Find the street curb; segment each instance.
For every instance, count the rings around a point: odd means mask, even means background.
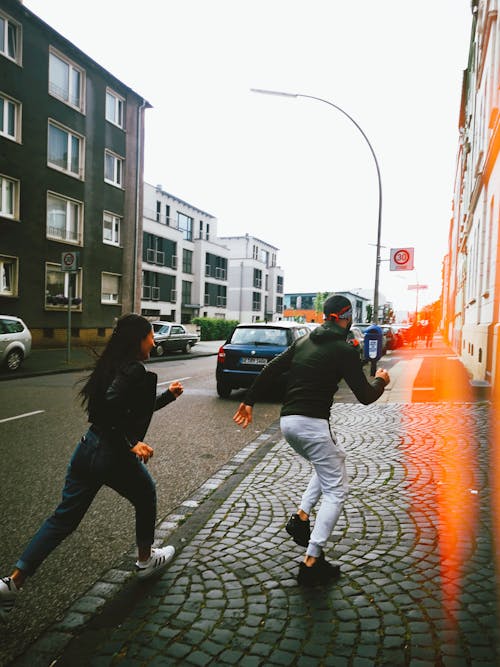
[[[0,374],[0,382],[21,379],[37,377],[48,375],[64,374],[76,372],[89,371],[93,370],[94,366],[92,365],[85,365],[72,368],[53,369],[47,370],[28,372],[18,372],[14,374]],[[207,353],[184,354],[173,357],[155,357],[146,361],[146,364],[154,363],[171,362],[181,360],[186,360],[205,357],[217,356],[218,352],[205,352]]]
[[[135,546],[116,566],[104,572],[96,582],[66,610],[63,618],[49,626],[26,651],[15,658],[10,665],[20,667],[46,667],[61,666],[76,667],[75,654],[71,655],[67,663],[64,654],[72,641],[87,633],[90,637],[82,639],[95,646],[95,634],[117,625],[117,617],[122,618],[136,602],[154,585],[155,579],[140,582],[134,575],[134,561],[136,557]],[[280,437],[279,420],[275,420],[263,432],[243,448],[169,514],[156,524],[154,546],[159,547],[169,541],[176,549],[176,556],[185,548],[215,510],[278,441]]]

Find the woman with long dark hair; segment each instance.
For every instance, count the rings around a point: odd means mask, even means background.
[[[19,559],[11,576],[0,579],[0,620],[4,620],[14,605],[17,593],[27,577],[32,575],[45,559],[79,524],[102,485],[110,487],[134,504],[138,557],[136,568],[138,578],[145,578],[157,572],[171,561],[175,552],[172,546],[152,549],[156,519],[156,496],[155,485],[144,464],[153,456],[153,448],[143,441],[154,411],[175,400],[184,390],[179,382],[171,383],[168,390],[156,395],[157,375],[147,371],[143,363],[148,358],[154,345],[153,330],[148,320],[138,314],[128,314],[119,319],[108,343],[80,392],[82,404],[88,413],[90,428],[78,444],[70,460],[60,503],[53,514],[44,522]]]

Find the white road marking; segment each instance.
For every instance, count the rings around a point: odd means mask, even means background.
[[[46,411],[44,410],[39,410],[27,413],[3,419],[0,420],[0,423],[8,422],[9,421],[19,419],[30,416],[38,414],[43,413]]]
[[[189,377],[184,377],[166,381],[158,383],[157,386],[167,385],[168,384],[169,385],[174,382],[178,382],[187,380],[191,379],[192,376],[187,376]]]

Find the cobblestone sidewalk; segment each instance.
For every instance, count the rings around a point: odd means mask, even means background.
[[[300,589],[295,578],[302,551],[287,535],[283,526],[296,505],[311,473],[310,466],[280,440],[236,487],[174,560],[162,577],[141,589],[133,605],[117,626],[95,625],[90,644],[84,627],[55,664],[105,666],[236,665],[322,665],[362,667],[498,666],[500,659],[491,513],[487,404],[434,404],[334,405],[332,425],[348,455],[350,495],[329,547],[329,558],[340,562],[343,576],[329,588]]]

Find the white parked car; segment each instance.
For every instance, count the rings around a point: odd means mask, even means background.
[[[10,371],[15,371],[20,367],[23,361],[31,353],[32,336],[30,331],[22,319],[14,316],[0,315],[0,364],[5,366]]]

